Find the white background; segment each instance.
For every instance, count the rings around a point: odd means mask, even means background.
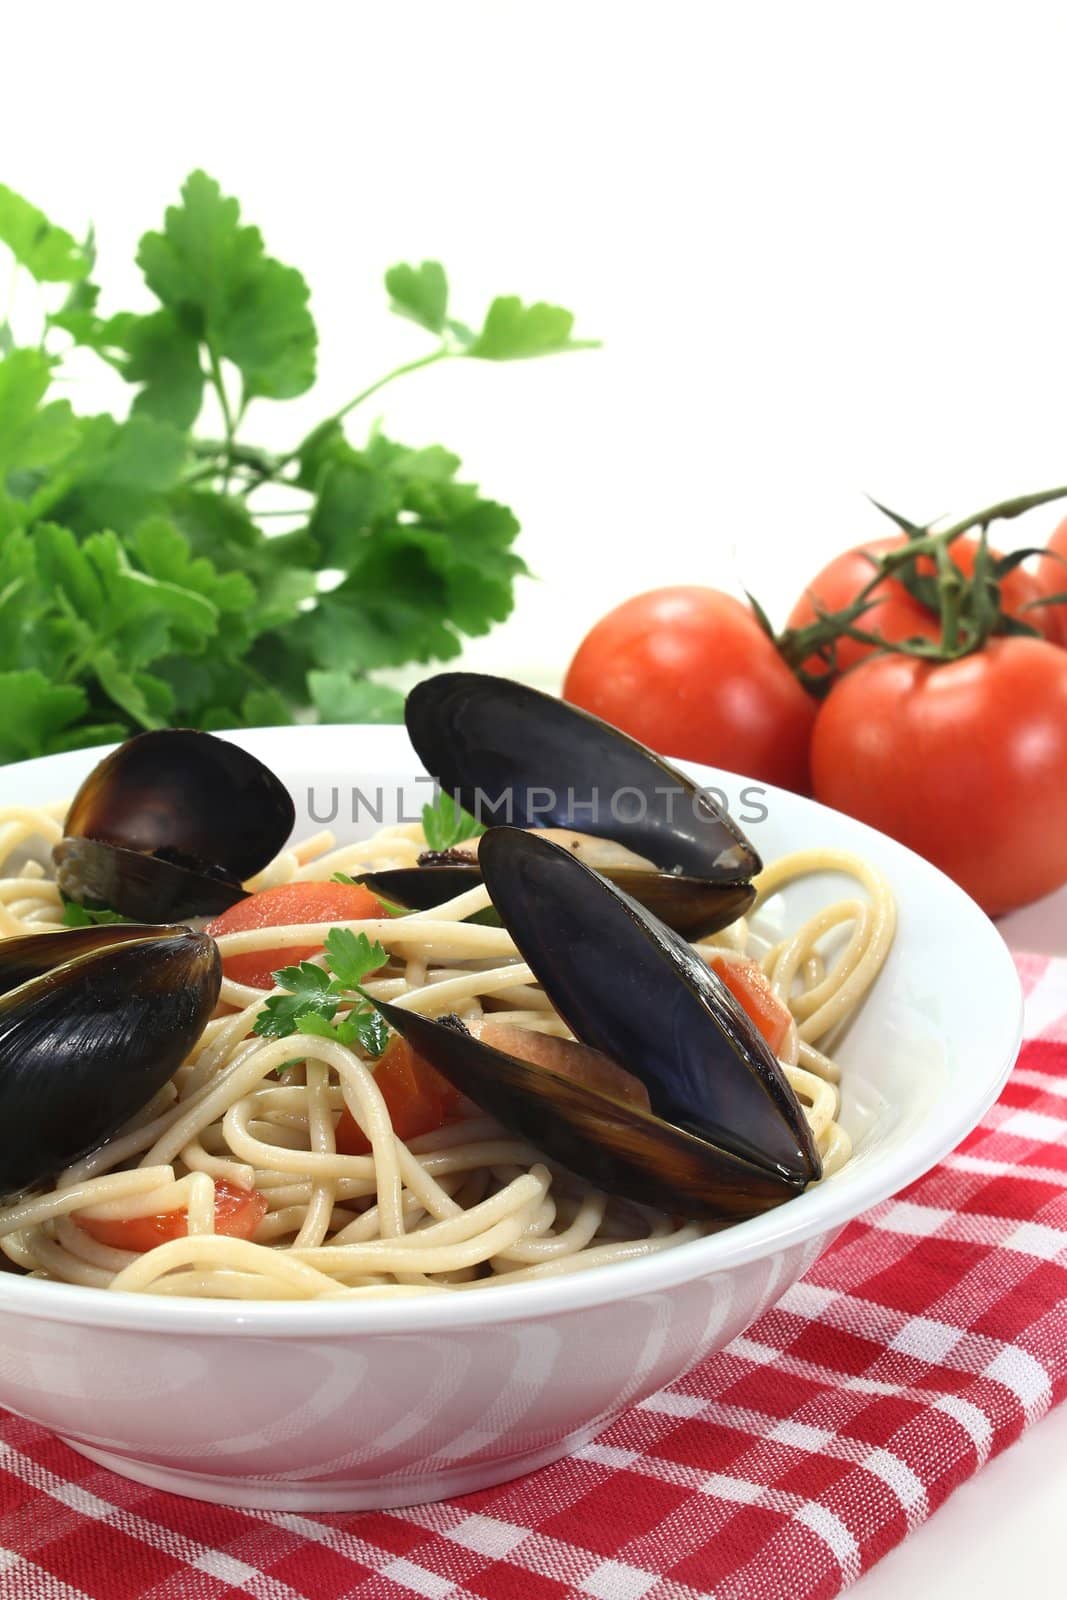
[[[590,621],[626,594],[665,582],[748,583],[783,619],[794,596],[834,550],[882,527],[865,490],[923,521],[1067,477],[1063,112],[1067,18],[1037,4],[617,3],[284,4],[188,0],[179,7],[50,3],[6,10],[0,124],[3,178],[75,231],[94,219],[111,309],[146,298],[132,259],[136,241],[199,163],[239,197],[277,255],[305,270],[324,341],[319,387],[301,403],[253,407],[249,433],[282,445],[384,370],[426,348],[422,334],[387,314],[380,272],[394,260],[439,257],[451,271],[459,314],[476,317],[496,292],[558,300],[579,313],[578,331],[604,338],[603,352],[502,367],[458,363],[412,377],[380,399],[386,425],[407,442],[447,441],[489,491],[514,505],[524,524],[522,550],[541,581],[524,585],[513,622],[471,649],[471,661],[552,682]],[[1056,508],[1032,516],[1019,536],[1043,536]],[[74,400],[101,403],[91,383]]]
[[[451,271],[457,314],[473,319],[496,292],[556,300],[579,312],[578,332],[603,338],[603,352],[507,367],[456,364],[412,378],[380,400],[386,426],[407,443],[447,442],[489,491],[513,504],[524,523],[522,550],[541,581],[525,585],[513,621],[470,649],[469,661],[555,684],[588,623],[635,590],[673,581],[752,586],[778,619],[828,555],[881,527],[864,490],[923,520],[1067,478],[1067,342],[1064,159],[1065,12],[1048,4],[557,3],[343,4],[337,0],[58,4],[6,8],[0,105],[0,176],[76,232],[95,221],[110,309],[144,303],[132,251],[192,167],[204,164],[264,228],[270,250],[308,276],[324,344],[317,392],[299,404],[253,409],[249,436],[282,446],[385,369],[425,348],[418,332],[387,316],[380,272],[394,260],[439,257]],[[1062,1595],[1057,1529],[1062,1416],[989,1471],[859,1588],[871,1595]],[[1002,540],[1040,540],[1057,518],[1053,508]],[[71,398],[87,410],[108,398],[88,380]]]

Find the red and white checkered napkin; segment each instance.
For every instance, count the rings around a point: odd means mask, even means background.
[[[838,1593],[933,1512],[958,1485],[1046,1413],[1067,1392],[1067,963],[1020,957],[1028,999],[1027,1045],[1002,1099],[956,1153],[919,1183],[852,1225],[802,1282],[731,1347],[624,1416],[578,1455],[506,1486],[439,1505],[381,1514],[305,1516],[231,1511],[154,1492],[95,1467],[38,1428],[14,1418],[0,1420],[0,1595],[7,1600],[210,1600],[251,1596],[258,1600],[562,1600],[822,1600]]]

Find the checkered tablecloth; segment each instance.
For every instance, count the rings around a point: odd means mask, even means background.
[[[527,1600],[826,1600],[853,1581],[939,1507],[955,1488],[1053,1407],[1067,1389],[1067,962],[1018,957],[1027,995],[1027,1043],[1003,1097],[957,1151],[925,1178],[851,1225],[802,1282],[729,1348],[632,1410],[577,1455],[509,1485],[434,1506],[377,1514],[311,1516],[233,1511],[154,1492],[88,1463],[39,1428],[13,1417],[0,1418],[0,1596],[14,1600],[212,1600],[249,1596],[262,1600]]]

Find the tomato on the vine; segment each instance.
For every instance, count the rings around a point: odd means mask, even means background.
[[[812,770],[816,798],[887,833],[924,855],[961,884],[991,914],[1000,914],[1053,891],[1067,881],[1067,653],[1042,640],[1010,636],[990,639],[982,650],[945,663],[930,663],[905,655],[883,655],[861,663],[834,685],[818,714],[812,744]]]
[[[629,599],[602,618],[585,637],[567,673],[563,698],[601,717],[663,754],[714,765],[802,792],[808,788],[808,746],[816,708],[761,627],[752,609],[729,595],[710,588],[693,586],[657,589]]]
[[[787,622],[788,629],[804,628],[817,620],[816,602],[825,611],[840,612],[856,599],[872,577],[874,569],[868,556],[880,556],[907,543],[904,533],[897,533],[853,547],[836,557],[815,576],[795,604]],[[910,592],[902,581],[892,576],[883,578],[870,593],[871,606],[856,623],[860,630],[876,634],[890,645],[912,638],[938,640],[941,632],[941,619]],[[1047,590],[1039,577],[1019,566],[1000,579],[1001,607],[1005,614],[1025,621],[1047,637],[1052,637],[1052,624],[1044,608],[1027,608]],[[975,535],[962,535],[949,546],[952,559],[965,579],[972,578],[979,541]],[[837,668],[843,673],[874,652],[877,646],[843,636],[837,640]],[[930,556],[922,556],[917,564],[920,575],[933,578],[936,568]],[[826,671],[825,665],[814,655],[803,664],[809,672],[818,675]],[[1067,581],[1067,567],[1062,567],[1062,575]],[[989,551],[995,561],[998,552]]]
[[[1046,596],[1067,595],[1067,518],[1056,527],[1048,542],[1048,550],[1052,553],[1039,559],[1035,571],[1036,580]],[[1067,649],[1067,599],[1053,605],[1042,607],[1034,614],[1042,618],[1044,628],[1049,638]]]

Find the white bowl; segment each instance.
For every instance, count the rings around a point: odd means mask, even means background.
[[[0,1274],[0,1404],[53,1430],[90,1458],[152,1486],[233,1505],[298,1510],[353,1510],[415,1503],[473,1491],[543,1465],[587,1442],[615,1416],[732,1340],[804,1273],[847,1222],[917,1178],[967,1134],[996,1096],[1018,1052],[1022,997],[1012,961],[992,923],[962,891],[930,865],[887,837],[810,801],[706,769],[691,768],[699,780],[721,789],[765,858],[818,843],[862,852],[886,872],[898,897],[899,931],[886,968],[838,1052],[844,1065],[842,1118],[856,1142],[856,1157],[838,1176],[761,1217],[660,1255],[551,1280],[402,1302],[240,1304],[124,1295]],[[403,729],[299,727],[234,735],[286,779],[297,803],[299,831],[311,831],[338,793],[337,834],[353,839],[374,829],[364,801],[384,795],[384,820],[393,819],[401,799],[415,816],[428,793]],[[102,752],[83,751],[0,769],[0,804],[40,802],[69,795]],[[812,879],[786,891],[788,916],[794,918],[826,897],[829,885]],[[352,787],[363,792],[352,821]]]

